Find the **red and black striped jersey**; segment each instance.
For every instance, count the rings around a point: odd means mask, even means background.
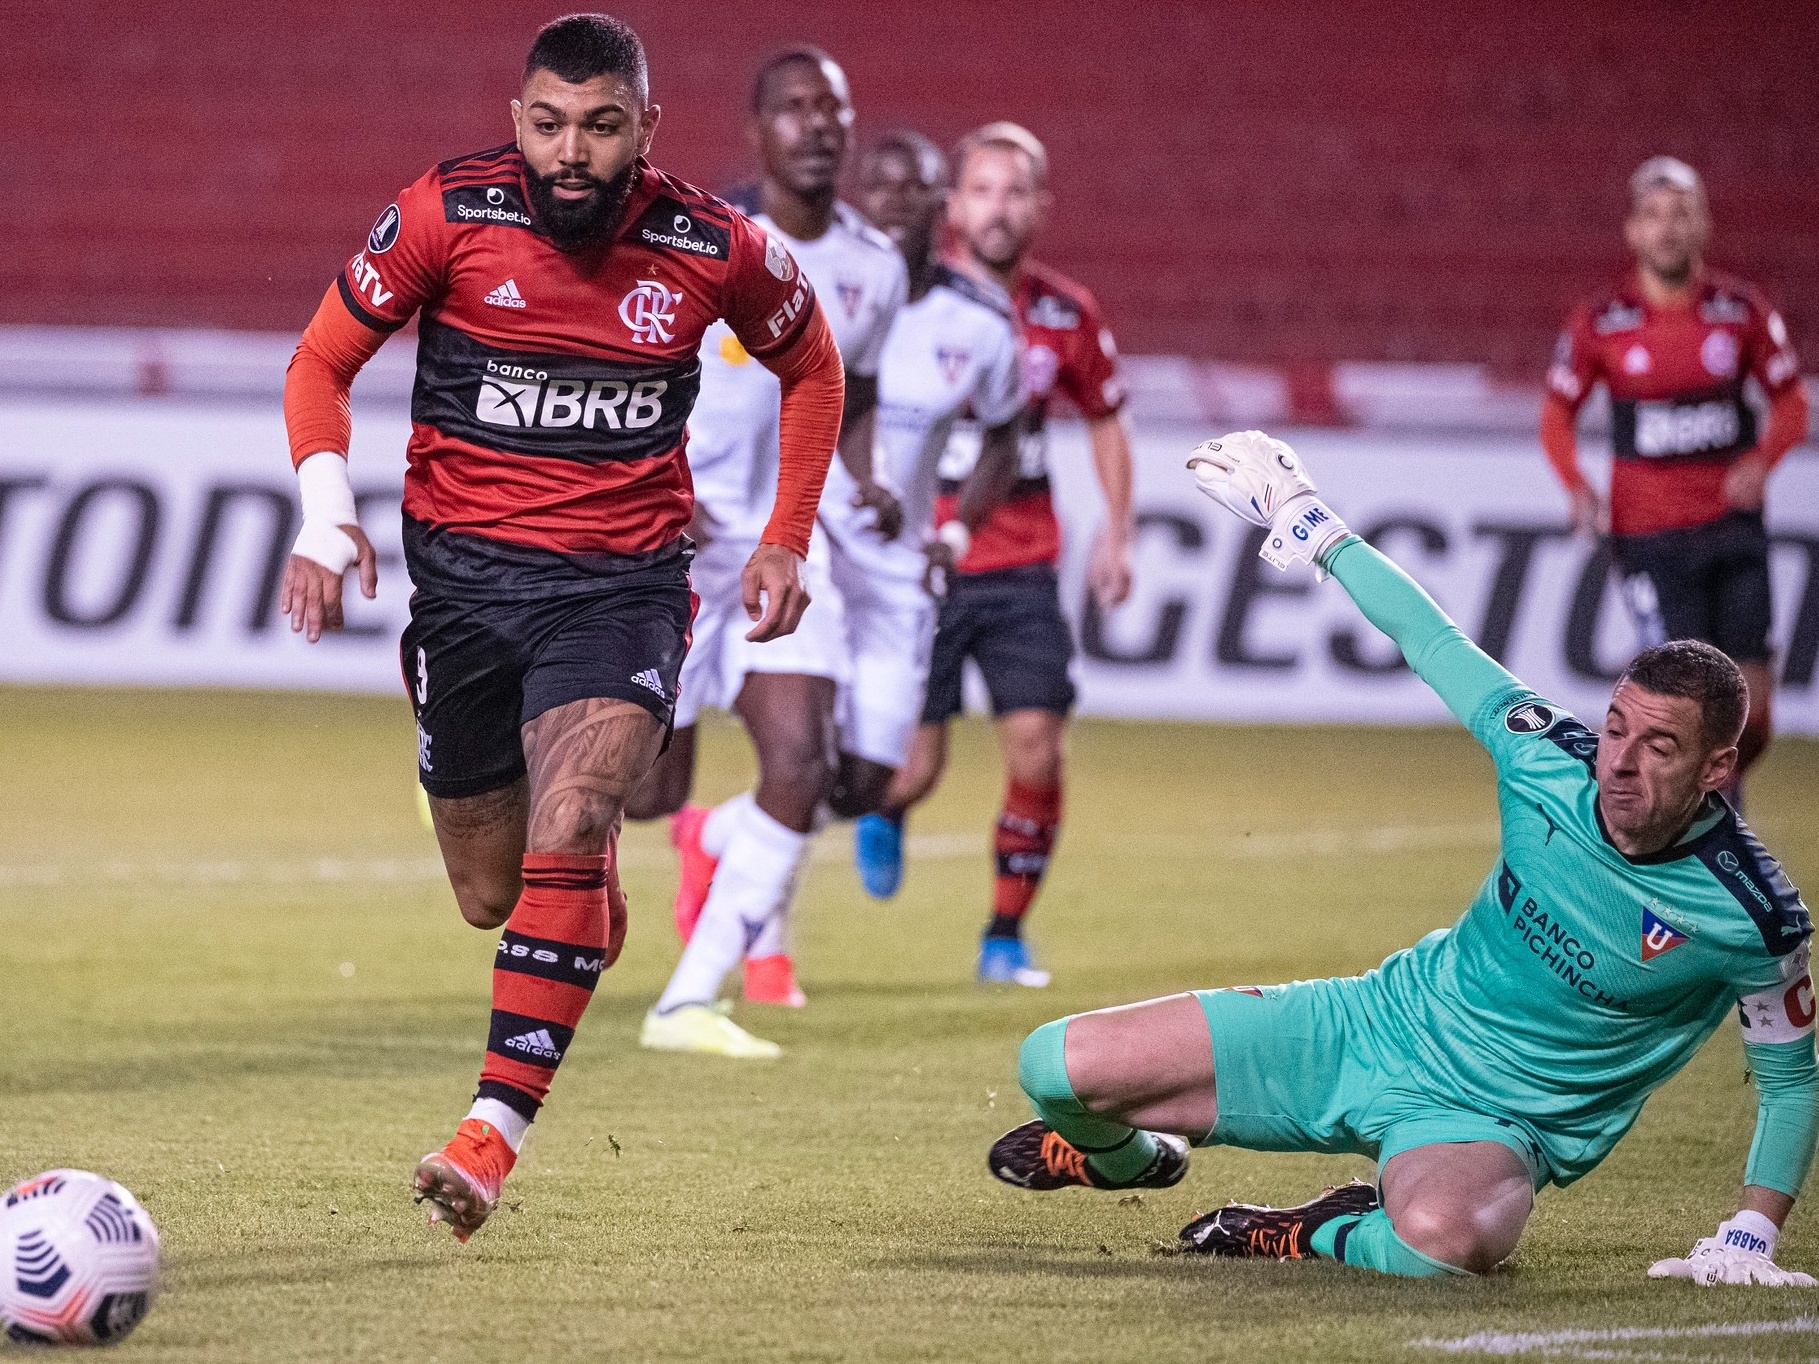
[[[1013,298],[1020,339],[1019,364],[1025,401],[1019,477],[1006,501],[994,508],[973,534],[968,554],[959,562],[959,571],[971,573],[1057,561],[1060,551],[1060,529],[1053,506],[1047,462],[1047,423],[1058,394],[1089,420],[1114,415],[1126,399],[1116,366],[1116,346],[1092,294],[1085,287],[1038,261],[1025,261]],[[958,515],[959,478],[946,479],[936,513],[938,522]]]
[[[608,244],[572,253],[559,250],[533,220],[521,153],[510,145],[443,162],[407,188],[381,216],[338,280],[340,300],[367,327],[390,332],[421,310],[404,511],[424,527],[567,556],[643,556],[676,543],[690,518],[693,499],[685,452],[687,420],[699,388],[698,352],[705,329],[723,317],[751,354],[760,360],[788,349],[802,334],[816,307],[812,288],[782,244],[724,201],[639,162],[619,233]]]
[[[1799,369],[1783,320],[1757,289],[1738,278],[1708,270],[1697,279],[1687,306],[1663,307],[1648,303],[1632,277],[1597,296],[1570,316],[1548,373],[1548,389],[1576,412],[1600,380],[1608,387],[1612,406],[1613,469],[1610,496],[1612,528],[1616,534],[1641,534],[1711,522],[1725,514],[1724,474],[1732,462],[1758,445],[1757,417],[1745,397],[1745,379],[1753,375],[1771,398],[1799,381]]]

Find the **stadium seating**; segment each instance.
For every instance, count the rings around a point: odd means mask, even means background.
[[[1126,350],[1275,364],[1343,360],[1483,361],[1507,375],[1537,375],[1565,305],[1614,269],[1625,174],[1648,153],[1673,151],[1708,173],[1720,235],[1712,256],[1767,286],[1805,336],[1819,325],[1819,89],[1804,58],[1819,41],[1819,9],[1757,0],[1428,6],[1312,0],[1289,8],[1188,0],[1089,8],[1053,0],[858,8],[831,0],[710,7],[629,0],[617,8],[646,35],[664,116],[658,156],[679,174],[721,186],[742,172],[741,118],[750,71],[761,56],[792,40],[820,41],[849,66],[865,132],[911,122],[944,140],[991,116],[1026,121],[1053,149],[1057,206],[1047,254],[1097,289]],[[0,217],[0,322],[295,329],[394,190],[436,159],[507,138],[506,106],[536,10],[455,0],[429,8],[295,0],[250,7],[207,1],[148,11],[123,1],[15,7],[8,47],[23,78],[0,90],[9,211]]]

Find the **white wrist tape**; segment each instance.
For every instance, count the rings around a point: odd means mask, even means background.
[[[345,455],[326,450],[309,456],[298,465],[297,471],[303,515],[302,526],[292,552],[339,574],[354,563],[359,551],[353,539],[340,527],[359,523]]]
[[[1738,1212],[1720,1225],[1716,1238],[1722,1248],[1761,1254],[1773,1259],[1780,1232],[1771,1219],[1757,1211],[1745,1209]]]
[[[1319,499],[1311,494],[1303,494],[1292,499],[1276,514],[1260,549],[1260,557],[1280,570],[1285,570],[1294,562],[1309,561],[1319,567],[1324,553],[1350,533],[1344,522]]]
[[[937,529],[936,539],[951,549],[957,562],[969,552],[971,539],[969,530],[963,522],[957,519],[952,519],[942,523]]]

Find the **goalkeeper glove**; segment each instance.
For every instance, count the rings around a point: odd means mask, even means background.
[[[1771,1220],[1759,1213],[1744,1209],[1722,1224],[1714,1237],[1699,1239],[1687,1257],[1662,1259],[1648,1269],[1650,1279],[1685,1278],[1703,1286],[1754,1284],[1775,1287],[1819,1287],[1813,1276],[1776,1265],[1773,1259],[1779,1232]]]
[[[1316,494],[1316,487],[1291,447],[1258,431],[1246,431],[1203,442],[1196,447],[1188,462],[1200,490],[1248,522],[1267,530],[1259,555],[1281,571],[1299,561],[1312,561],[1324,578],[1324,556],[1352,532]]]
[[[292,553],[310,560],[340,575],[356,561],[359,551],[355,540],[341,527],[358,524],[355,501],[349,477],[347,460],[341,453],[326,451],[307,456],[297,467],[303,519]]]

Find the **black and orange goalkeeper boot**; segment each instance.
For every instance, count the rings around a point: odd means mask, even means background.
[[[993,1145],[988,1164],[995,1178],[1025,1189],[1044,1191],[1076,1186],[1106,1189],[1167,1188],[1181,1181],[1188,1167],[1188,1144],[1178,1137],[1162,1133],[1150,1133],[1157,1145],[1157,1155],[1147,1168],[1131,1180],[1119,1182],[1108,1180],[1090,1167],[1085,1153],[1037,1119],[1004,1133]]]
[[[1185,1252],[1234,1257],[1286,1260],[1314,1258],[1311,1242],[1314,1230],[1337,1217],[1370,1213],[1381,1205],[1375,1185],[1357,1180],[1330,1189],[1301,1205],[1281,1209],[1233,1202],[1216,1211],[1197,1217],[1178,1233]]]

